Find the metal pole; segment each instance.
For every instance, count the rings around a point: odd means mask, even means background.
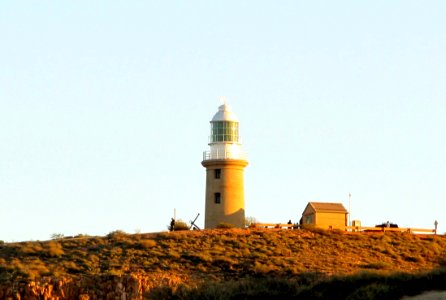
[[[349,226],[352,226],[351,219],[351,193],[349,193]]]

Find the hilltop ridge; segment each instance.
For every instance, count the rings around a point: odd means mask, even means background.
[[[86,299],[101,299],[107,292],[111,295],[126,294],[127,299],[157,298],[162,299],[173,295],[180,287],[184,290],[196,289],[204,285],[249,280],[255,278],[263,280],[273,279],[288,282],[312,278],[317,281],[343,276],[357,276],[372,272],[377,276],[389,276],[404,273],[415,276],[441,270],[446,263],[446,236],[404,234],[400,233],[347,233],[339,231],[311,230],[260,230],[231,229],[225,230],[184,231],[127,235],[118,231],[103,237],[86,237],[64,238],[56,240],[0,244],[0,300],[14,294],[21,296],[39,294],[57,295],[61,299],[72,299],[71,296]]]

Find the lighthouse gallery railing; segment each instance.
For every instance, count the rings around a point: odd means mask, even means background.
[[[247,156],[245,152],[239,151],[241,152],[225,151],[204,151],[203,154],[203,160],[217,160],[222,159],[220,160],[227,159],[233,159],[246,160]]]

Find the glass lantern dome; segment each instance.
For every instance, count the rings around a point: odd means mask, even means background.
[[[225,103],[224,105],[219,106],[218,111],[214,116],[211,121],[211,129],[210,144],[223,142],[224,143],[239,143],[239,121],[235,115],[230,109],[229,105]]]
[[[222,159],[239,159],[246,160],[246,155],[241,146],[241,141],[239,133],[239,123],[238,119],[230,109],[229,105],[225,103],[219,107],[217,112],[210,122],[211,124],[211,134],[209,138],[209,142],[210,150],[203,153],[203,160]]]

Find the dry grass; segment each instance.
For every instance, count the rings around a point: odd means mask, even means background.
[[[442,236],[428,236],[397,233],[344,233],[339,231],[309,230],[262,230],[221,229],[217,230],[168,232],[156,234],[139,234],[131,235],[118,231],[111,233],[105,237],[88,237],[66,238],[55,241],[37,242],[7,243],[0,245],[0,281],[35,278],[41,276],[116,275],[132,273],[147,274],[162,272],[180,274],[185,274],[194,281],[201,282],[211,274],[216,282],[229,277],[235,279],[272,276],[279,277],[288,277],[310,272],[329,275],[348,275],[371,270],[385,274],[400,272],[416,273],[431,270],[445,264],[446,250],[446,238]]]

